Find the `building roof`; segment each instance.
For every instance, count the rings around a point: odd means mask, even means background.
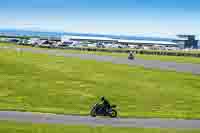
[[[169,41],[155,41],[141,40],[118,40],[118,42],[123,43],[129,43],[142,44],[154,44],[167,45],[177,45],[179,44]]]
[[[65,38],[71,40],[69,39],[74,40],[72,39],[77,40],[93,40],[106,41],[116,41],[116,39],[114,39],[106,37],[98,37],[84,36],[65,36],[62,38]]]
[[[63,36],[62,39],[67,40],[90,40],[105,41],[115,41],[121,43],[126,43],[141,44],[151,44],[166,45],[178,45],[177,43],[170,41],[157,41],[141,40],[128,40],[118,39],[114,39],[107,37],[99,37],[83,36]]]

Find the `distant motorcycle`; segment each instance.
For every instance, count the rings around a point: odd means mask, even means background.
[[[134,60],[135,59],[134,55],[129,55],[128,58],[130,60]]]
[[[112,118],[118,117],[117,116],[117,111],[113,108],[116,108],[116,105],[112,105],[111,108],[106,111],[103,109],[103,105],[101,104],[97,104],[99,103],[95,104],[92,108],[90,112],[90,114],[92,117],[101,116],[108,116]]]

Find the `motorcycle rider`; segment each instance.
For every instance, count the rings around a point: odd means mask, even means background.
[[[128,59],[132,59],[134,56],[133,57],[133,53],[134,52],[130,51],[128,57]]]
[[[133,57],[133,52],[131,50],[129,53],[129,57]]]
[[[108,100],[103,96],[101,96],[101,99],[103,107],[102,106],[103,111],[107,112],[111,107],[111,106]]]
[[[136,52],[134,52],[130,51],[128,57],[130,59],[134,59],[136,54]]]

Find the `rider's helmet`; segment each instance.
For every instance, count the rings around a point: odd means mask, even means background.
[[[104,95],[103,97],[102,95],[100,99],[102,100],[100,101],[102,101],[106,100],[105,99]]]

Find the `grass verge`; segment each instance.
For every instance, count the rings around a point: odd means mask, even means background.
[[[24,123],[20,123],[4,121],[0,121],[0,132],[3,133],[132,133],[156,133],[199,133],[200,131],[200,130],[196,130],[172,129],[151,129],[133,128],[121,128],[103,127],[99,127],[81,126],[69,126],[54,124],[56,125],[44,124],[38,124]]]
[[[200,80],[199,76],[186,73],[178,73],[174,72],[149,69],[145,69],[141,67],[131,67],[127,65],[116,65],[109,63],[98,62],[89,60],[82,60],[75,58],[70,58],[50,56],[43,54],[35,54],[25,52],[21,54],[11,50],[0,50],[0,110],[7,110],[33,111],[72,114],[80,114],[84,115],[88,114],[91,106],[97,101],[100,96],[104,95],[113,103],[118,105],[118,109],[120,116],[145,117],[182,118],[200,118]]]

